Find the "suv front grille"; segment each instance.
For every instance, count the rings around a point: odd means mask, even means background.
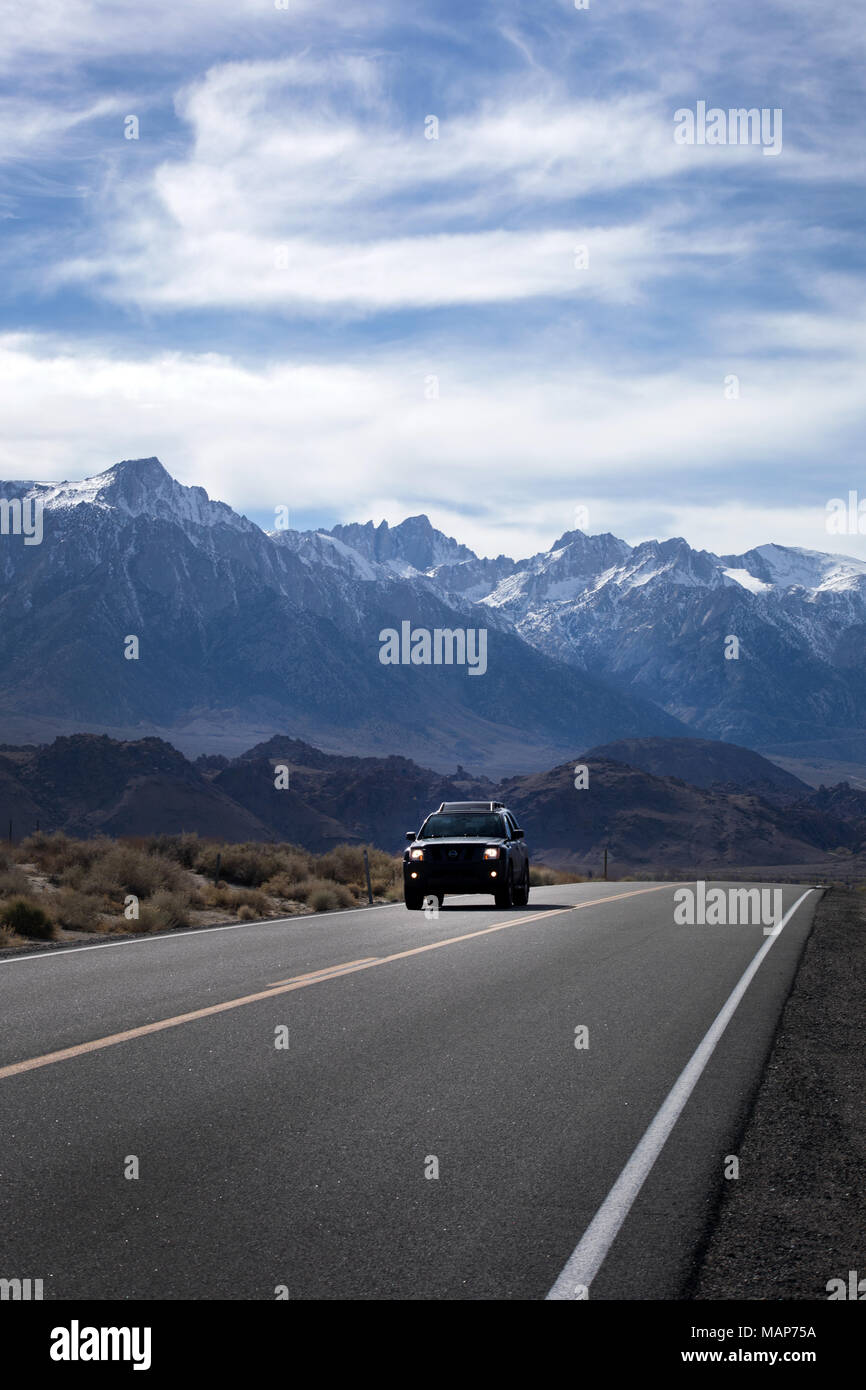
[[[472,862],[481,862],[485,845],[463,845],[446,843],[441,845],[425,845],[425,860],[446,866],[456,866]]]

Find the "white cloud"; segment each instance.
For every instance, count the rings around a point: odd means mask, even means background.
[[[741,399],[726,400],[717,363],[695,361],[675,374],[648,373],[627,379],[590,365],[496,358],[481,364],[455,358],[434,364],[403,353],[370,355],[364,364],[289,362],[253,369],[220,356],[167,353],[135,362],[34,338],[0,338],[0,412],[5,424],[0,469],[6,477],[79,478],[124,457],[159,455],[171,472],[244,510],[271,509],[280,503],[355,520],[428,511],[443,528],[488,551],[531,552],[574,525],[574,506],[589,504],[592,531],[610,530],[634,540],[667,529],[709,549],[741,550],[761,540],[807,542],[799,520],[787,535],[788,514],[802,504],[784,490],[785,461],[827,447],[839,425],[861,409],[863,356],[829,363],[743,361]],[[755,468],[755,510],[749,503],[749,485],[739,480],[740,508],[748,507],[753,522],[744,531],[725,478],[741,459]],[[761,465],[780,477],[778,504],[768,505]],[[434,368],[439,376],[440,398],[425,399],[425,378]],[[777,522],[762,535],[762,510]],[[841,485],[839,472],[827,484],[834,496]]]
[[[24,156],[46,155],[52,160],[56,159],[60,142],[72,132],[90,122],[120,111],[123,107],[123,98],[116,96],[107,96],[82,104],[62,104],[41,102],[31,98],[0,97],[0,164]]]
[[[665,212],[593,226],[578,214],[580,195],[665,180],[721,153],[704,147],[685,150],[673,143],[671,114],[654,111],[644,98],[570,104],[517,92],[510,102],[487,103],[471,115],[442,116],[437,140],[425,140],[422,117],[409,129],[384,97],[386,73],[381,64],[365,58],[313,59],[308,57],[218,66],[184,92],[177,103],[194,136],[187,157],[161,162],[140,185],[130,185],[127,169],[100,200],[102,245],[66,260],[56,274],[96,288],[115,300],[164,309],[250,306],[281,311],[296,305],[349,312],[501,302],[546,295],[586,294],[606,300],[629,300],[658,275],[679,273],[686,257],[748,251],[749,229],[696,239],[685,229],[694,214],[684,205],[669,205]],[[731,148],[720,154],[754,166],[755,148]],[[575,269],[575,247],[589,248],[589,270]]]
[[[272,0],[151,0],[141,5],[118,4],[116,0],[3,0],[3,43],[0,52],[0,67],[14,73],[25,60],[31,67],[56,65],[68,69],[70,65],[123,54],[176,54],[179,50],[224,47],[227,38],[244,36],[249,42],[251,26],[259,25],[263,37],[270,33],[276,43],[287,33],[296,37],[300,25],[321,9],[316,0],[291,0],[287,10],[277,10]],[[346,2],[330,15],[331,23],[359,22],[362,16],[360,6]],[[374,3],[369,8],[378,15],[382,8]]]
[[[650,223],[620,228],[580,227],[521,233],[504,231],[394,238],[380,241],[319,243],[300,238],[279,242],[223,230],[180,240],[157,256],[153,249],[160,230],[152,226],[152,240],[138,253],[117,254],[104,264],[83,258],[66,264],[60,278],[86,281],[98,278],[111,296],[161,308],[254,307],[279,311],[298,305],[350,312],[508,302],[542,295],[585,295],[596,299],[627,302],[651,279],[680,271],[676,254],[694,251],[686,238],[671,238]],[[587,265],[576,264],[586,250]],[[662,249],[675,253],[666,259]]]

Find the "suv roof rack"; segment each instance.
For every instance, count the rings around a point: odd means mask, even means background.
[[[482,811],[488,811],[505,810],[504,803],[500,801],[471,801],[469,802],[443,802],[439,808],[439,812]]]

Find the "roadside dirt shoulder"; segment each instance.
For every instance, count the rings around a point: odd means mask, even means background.
[[[849,1281],[849,1270],[866,1279],[866,947],[866,894],[848,889],[831,889],[823,895],[747,1126],[738,1147],[739,1177],[728,1181],[703,1256],[687,1296],[699,1299],[826,1300],[831,1279]]]

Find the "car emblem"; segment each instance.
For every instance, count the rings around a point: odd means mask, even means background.
[[[448,852],[448,857],[453,858],[457,857],[458,851],[455,849],[450,849]]]

